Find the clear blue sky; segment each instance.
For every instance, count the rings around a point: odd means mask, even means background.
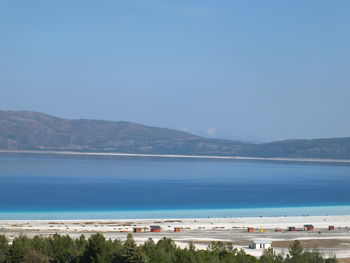
[[[203,1],[109,0],[101,1],[79,0],[33,1],[1,0],[0,8],[0,110],[34,110],[68,118],[89,118],[132,121],[150,125],[190,130],[201,133],[210,128],[213,136],[223,137],[238,134],[250,134],[270,140],[285,138],[350,137],[350,0],[327,1],[317,0],[270,1],[252,0]]]

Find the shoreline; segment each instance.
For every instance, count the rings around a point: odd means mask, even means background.
[[[208,159],[231,160],[245,160],[268,161],[296,162],[309,162],[332,163],[350,163],[350,159],[334,159],[312,158],[298,158],[276,157],[259,157],[237,156],[226,156],[204,155],[188,155],[166,154],[153,154],[131,153],[121,153],[115,152],[111,153],[99,152],[86,152],[64,151],[42,151],[20,150],[0,150],[0,153],[4,153],[35,154],[46,154],[67,155],[71,155],[104,156],[110,156],[133,157],[146,157],[169,158],[178,158],[201,159]]]
[[[279,218],[302,217],[327,216],[345,216],[350,215],[350,205],[335,205],[333,206],[309,206],[287,207],[271,207],[249,208],[242,208],[188,209],[177,209],[123,210],[85,210],[63,211],[59,210],[53,211],[25,211],[21,210],[15,211],[0,211],[0,220],[146,220],[154,218],[159,220],[176,219],[189,219],[193,218],[202,219],[229,218],[253,218],[257,217],[266,218]]]
[[[91,223],[91,221],[96,222],[104,223],[108,224],[110,222],[126,223],[131,227],[141,224],[158,224],[163,225],[164,229],[170,228],[171,231],[173,226],[164,226],[168,224],[172,224],[177,226],[180,224],[190,224],[196,226],[200,224],[214,223],[219,224],[229,224],[235,227],[244,229],[248,227],[271,229],[278,227],[287,227],[294,223],[296,227],[303,227],[303,224],[314,224],[316,228],[321,228],[328,227],[330,223],[337,224],[337,227],[349,227],[349,233],[350,231],[350,214],[345,215],[324,215],[312,216],[308,215],[292,216],[266,216],[244,217],[220,217],[200,218],[196,217],[184,218],[176,217],[178,218],[145,218],[135,219],[131,218],[115,219],[36,219],[0,219],[0,224],[5,223],[15,223],[13,222],[22,223],[31,222],[42,223],[44,222],[49,224],[52,222],[74,222]]]

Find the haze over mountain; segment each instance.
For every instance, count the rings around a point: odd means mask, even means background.
[[[338,159],[350,159],[350,138],[315,139],[311,140],[287,140],[268,143],[255,144],[237,141],[208,138],[177,130],[147,126],[125,121],[115,121],[79,119],[64,119],[37,112],[23,111],[0,111],[0,150],[39,150],[62,151],[95,152],[145,153],[160,154],[214,155],[225,156],[277,157],[319,158]]]

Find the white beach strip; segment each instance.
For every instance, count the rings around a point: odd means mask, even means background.
[[[99,152],[85,152],[63,151],[40,151],[20,150],[22,151],[16,150],[0,150],[0,152],[5,153],[19,153],[42,154],[46,154],[69,155],[79,155],[112,156],[139,157],[148,157],[171,158],[182,158],[205,159],[212,159],[235,160],[251,160],[272,161],[305,162],[315,162],[338,163],[350,163],[350,160],[346,159],[332,159],[310,158],[296,158],[274,157],[258,157],[236,156],[223,156],[201,155],[187,155],[165,154],[153,154],[131,153],[119,153],[115,152],[111,153]]]
[[[279,228],[285,228],[291,226],[302,227],[306,224],[311,224],[315,226],[315,228],[328,228],[329,225],[333,225],[336,227],[350,227],[350,215],[332,215],[328,216],[300,216],[286,217],[282,216],[278,217],[243,217],[221,218],[184,218],[162,219],[113,219],[69,220],[0,220],[0,227],[12,228],[16,228],[20,225],[24,227],[28,225],[32,227],[46,228],[54,222],[56,224],[67,224],[79,227],[82,224],[87,224],[84,229],[110,229],[109,225],[113,223],[121,225],[127,225],[130,230],[135,226],[146,227],[152,224],[160,225],[164,229],[171,229],[175,226],[179,226],[191,230],[197,230],[198,228],[209,229],[216,227],[224,229],[242,228],[243,229],[249,227],[270,229]],[[94,226],[94,223],[98,224],[99,227]],[[14,227],[11,225],[17,225]]]

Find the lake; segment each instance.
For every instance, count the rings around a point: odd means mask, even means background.
[[[13,154],[0,154],[0,219],[38,219],[123,218],[157,217],[161,218],[178,217],[205,217],[277,215],[325,214],[350,214],[350,164],[345,164],[226,160],[216,160],[168,158],[128,157],[101,157]]]

